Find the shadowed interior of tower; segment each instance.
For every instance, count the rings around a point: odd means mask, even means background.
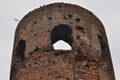
[[[51,32],[51,44],[53,44],[60,40],[62,40],[69,44],[71,47],[72,45],[73,40],[72,37],[72,30],[70,26],[63,24],[61,24],[57,26],[54,26],[53,30]]]

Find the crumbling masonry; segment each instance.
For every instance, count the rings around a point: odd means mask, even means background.
[[[34,11],[28,13],[19,23],[16,30],[15,37],[13,53],[12,60],[11,69],[10,80],[115,80],[113,68],[107,40],[106,34],[103,26],[99,19],[92,13],[85,9],[79,6],[75,5],[68,4],[62,3],[54,3],[56,4],[51,4],[34,10]],[[68,43],[72,48],[72,50],[54,50],[52,45],[58,41],[62,40]]]

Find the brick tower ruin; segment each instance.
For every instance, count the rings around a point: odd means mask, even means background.
[[[13,53],[12,60],[11,69],[10,80],[115,80],[113,68],[109,49],[106,34],[103,26],[99,19],[92,13],[89,11],[79,6],[63,3],[54,3],[34,10],[34,11],[28,13],[19,23],[16,30],[15,37]],[[68,43],[72,48],[72,50],[56,50],[53,48],[53,44],[60,40],[62,40]]]

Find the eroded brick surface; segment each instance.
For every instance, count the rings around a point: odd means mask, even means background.
[[[109,49],[107,40],[103,25],[102,24],[97,17],[87,10],[81,7],[75,5],[60,3],[54,3],[56,4],[51,4],[37,9],[27,14],[20,22],[16,30],[12,61],[11,70],[10,80],[115,80],[112,64]],[[59,40],[63,40],[69,44],[72,48],[72,50],[54,50],[52,45]]]

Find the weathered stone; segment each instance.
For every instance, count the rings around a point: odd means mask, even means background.
[[[87,10],[79,6],[75,5],[68,4],[62,3],[54,3],[56,4],[51,4],[37,9],[27,14],[20,22],[17,27],[15,35],[15,41],[14,45],[12,61],[11,70],[10,80],[115,80],[113,68],[107,40],[106,34],[103,26],[99,19],[93,14]],[[54,50],[52,45],[59,40],[63,40],[69,44],[72,48],[72,50]]]

